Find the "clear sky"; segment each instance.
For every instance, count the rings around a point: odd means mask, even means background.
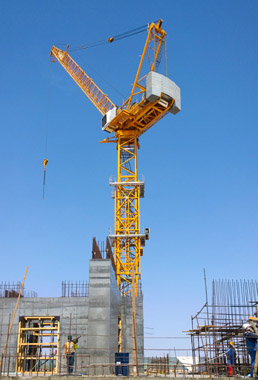
[[[1,256],[0,277],[2,281],[21,281],[27,265],[29,265],[25,288],[36,291],[39,296],[61,296],[61,280],[88,280],[88,264],[91,257],[92,237],[102,242],[113,227],[113,203],[108,176],[116,175],[117,163],[116,150],[114,144],[98,144],[107,134],[101,130],[101,115],[59,64],[50,62],[49,54],[53,43],[63,49],[68,42],[71,47],[89,44],[127,31],[161,18],[168,37],[167,46],[168,76],[182,88],[182,111],[177,115],[168,115],[141,138],[138,159],[138,171],[145,176],[145,197],[141,202],[141,226],[150,228],[150,239],[146,244],[142,261],[142,280],[144,292],[145,326],[152,329],[153,336],[184,336],[182,331],[190,328],[190,317],[206,303],[202,268],[206,268],[209,298],[212,279],[257,279],[258,215],[258,47],[258,2],[254,0],[145,1],[29,0],[0,0],[0,39],[1,43],[0,98],[1,117],[0,140],[1,161],[0,216],[0,248]],[[70,54],[116,104],[120,104],[129,95],[146,37],[144,33],[128,39]],[[183,340],[168,340],[157,343],[153,340],[145,346],[169,348],[186,346]],[[43,160],[47,156],[48,160],[45,201],[42,200]]]

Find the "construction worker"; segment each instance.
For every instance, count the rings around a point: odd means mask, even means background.
[[[244,331],[244,335],[246,342],[247,349],[251,359],[251,373],[247,375],[249,376],[247,377],[253,377],[255,360],[256,354],[257,344],[257,340],[258,338],[251,324],[250,323],[246,323],[243,325]],[[257,369],[257,373],[258,375],[258,371]]]
[[[232,341],[230,341],[229,344],[229,348],[227,352],[226,351],[227,363],[228,376],[232,377],[233,375],[233,366],[235,365],[236,361],[236,351],[234,346],[234,342]]]
[[[65,344],[65,354],[67,365],[68,370],[68,374],[72,374],[73,373],[74,363],[74,358],[75,352],[78,347],[78,345],[74,343],[73,339],[72,341],[72,336],[68,336],[68,340]]]

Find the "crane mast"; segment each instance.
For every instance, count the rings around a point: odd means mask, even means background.
[[[175,114],[181,110],[180,88],[168,78],[156,72],[161,47],[166,35],[165,31],[161,28],[162,20],[149,24],[147,37],[130,96],[120,107],[116,107],[113,103],[86,74],[69,55],[68,51],[63,51],[53,46],[51,52],[51,56],[56,58],[82,90],[102,114],[102,129],[110,133],[114,133],[111,139],[107,138],[100,142],[113,142],[117,143],[118,161],[117,178],[111,179],[110,185],[114,186],[115,211],[114,220],[114,234],[109,235],[114,251],[114,256],[116,267],[117,282],[121,295],[126,296],[132,292],[133,278],[137,296],[139,291],[139,284],[141,277],[141,258],[145,241],[149,239],[149,231],[147,227],[142,233],[140,226],[140,200],[144,195],[144,182],[138,179],[137,166],[137,152],[139,148],[139,137],[155,124],[169,112]],[[149,66],[149,72],[142,76],[143,62],[147,59]]]

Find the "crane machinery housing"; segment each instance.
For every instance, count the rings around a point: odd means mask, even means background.
[[[53,46],[50,54],[52,58],[56,58],[85,94],[102,114],[102,130],[114,134],[100,142],[116,142],[118,154],[118,161],[117,178],[110,181],[110,185],[114,186],[115,213],[114,233],[109,235],[114,251],[114,258],[116,266],[117,283],[122,296],[130,295],[132,291],[132,281],[134,281],[137,296],[139,282],[141,278],[141,258],[145,241],[149,239],[149,231],[147,227],[142,233],[140,227],[140,200],[144,195],[144,182],[138,179],[137,170],[137,151],[139,147],[139,137],[165,116],[169,113],[176,114],[181,110],[181,98],[180,89],[172,80],[156,71],[162,46],[166,38],[166,33],[162,28],[162,19],[155,23],[151,23],[148,27],[148,33],[135,78],[129,98],[118,108],[70,56],[67,50],[63,51]],[[142,73],[144,59],[148,59],[149,70],[147,74]],[[109,43],[114,40],[108,39]]]

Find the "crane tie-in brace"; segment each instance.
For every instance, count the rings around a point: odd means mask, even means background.
[[[46,168],[48,161],[48,159],[44,159],[43,162],[44,170],[43,185],[43,199],[44,201],[45,189],[45,184],[46,172]]]

